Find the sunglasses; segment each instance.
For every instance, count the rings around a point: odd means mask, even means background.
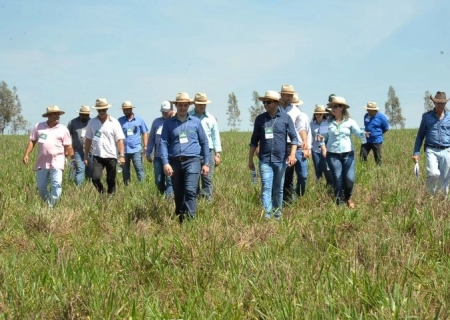
[[[332,109],[341,108],[344,106],[340,105],[332,105],[331,107]]]
[[[268,105],[277,101],[263,101],[264,106],[265,105]]]
[[[100,109],[102,110],[97,110],[98,113],[105,113],[108,111],[106,110]]]

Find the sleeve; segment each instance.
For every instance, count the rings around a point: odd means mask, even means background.
[[[381,121],[381,128],[383,133],[387,132],[390,128],[389,129],[389,124],[387,119],[385,115],[382,114]]]
[[[426,134],[427,127],[426,122],[426,114],[423,114],[416,138],[415,142],[414,147],[413,155],[416,156],[420,155],[420,149],[421,147]]]
[[[141,134],[144,134],[149,132],[148,126],[147,125],[143,119],[141,119]]]
[[[93,123],[94,119],[90,119],[86,127],[85,137],[88,139],[92,140],[94,135],[93,128]]]
[[[169,130],[169,126],[167,122],[166,122],[162,129],[160,143],[159,145],[160,149],[161,157],[163,165],[165,165],[169,163],[168,160],[168,149],[169,135],[170,131]]]
[[[72,141],[70,133],[67,127],[64,131],[63,139],[62,143],[65,147],[66,146],[72,145]]]
[[[146,155],[148,158],[151,154],[155,145],[155,137],[156,133],[155,124],[156,121],[155,120],[152,124],[149,135],[148,140],[146,154]]]
[[[37,123],[33,128],[31,132],[29,137],[29,141],[31,141],[35,142],[39,140],[38,125]]]
[[[352,122],[351,127],[351,133],[352,133],[360,138],[363,143],[366,143],[364,142],[365,138],[365,131],[359,127],[359,126],[355,120],[351,119]]]
[[[216,153],[220,153],[222,151],[222,147],[221,142],[219,129],[217,121],[215,119],[212,129],[212,134],[213,148]]]
[[[210,163],[210,156],[208,139],[202,125],[200,121],[198,121],[197,128],[197,130],[199,141],[201,148],[201,152],[204,159],[204,163],[206,163],[206,164]]]
[[[291,118],[292,117],[287,116],[287,133],[289,137],[291,140],[291,145],[298,145],[299,143],[297,136],[297,135],[294,124]]]
[[[250,147],[257,147],[261,137],[260,136],[259,123],[259,119],[258,116],[255,120],[254,124],[253,131],[250,141]]]
[[[115,137],[116,143],[119,140],[125,140],[125,136],[121,125],[117,120],[115,127]]]

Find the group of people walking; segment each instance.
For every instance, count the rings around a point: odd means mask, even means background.
[[[197,93],[192,100],[187,92],[179,92],[173,101],[164,101],[161,105],[161,117],[154,120],[149,130],[144,120],[134,113],[134,106],[129,100],[122,103],[123,116],[117,119],[107,113],[111,106],[105,98],[97,99],[94,107],[98,114],[91,118],[89,106],[81,106],[78,117],[71,120],[67,127],[59,123],[60,116],[66,113],[55,106],[50,106],[42,116],[48,119],[44,122],[37,123],[31,131],[23,159],[24,164],[29,164],[29,155],[37,143],[38,153],[34,168],[40,197],[52,208],[58,201],[62,191],[62,179],[66,158],[70,158],[75,173],[74,180],[76,185],[81,185],[85,179],[90,179],[99,193],[115,194],[116,186],[117,164],[121,167],[124,184],[128,185],[131,180],[131,163],[133,163],[138,181],[144,181],[143,156],[153,165],[155,183],[160,193],[167,198],[175,200],[175,212],[180,221],[194,218],[198,196],[211,202],[213,195],[212,178],[215,166],[220,165],[222,147],[217,120],[205,109],[210,102],[205,93]],[[306,191],[308,172],[308,159],[312,158],[316,177],[319,181],[323,176],[336,204],[356,208],[352,198],[355,179],[355,151],[351,138],[352,134],[361,140],[360,160],[365,161],[372,150],[376,164],[381,166],[383,136],[389,129],[388,121],[373,101],[367,102],[363,128],[349,114],[349,106],[344,98],[333,94],[329,96],[327,106],[315,105],[312,120],[299,108],[303,103],[299,98],[292,85],[283,85],[279,92],[270,90],[260,97],[266,111],[256,117],[250,141],[248,168],[255,171],[254,155],[257,155],[261,182],[261,199],[266,219],[281,219],[283,203],[291,204]],[[427,161],[427,186],[432,193],[443,191],[447,194],[450,177],[450,118],[445,109],[447,100],[444,92],[438,92],[432,100],[436,108],[423,115],[414,148],[413,160],[418,163],[421,145],[424,139]],[[100,179],[106,168],[106,189]],[[298,179],[294,185],[294,174]]]

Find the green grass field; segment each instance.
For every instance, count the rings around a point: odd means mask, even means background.
[[[356,163],[357,178],[353,198],[358,208],[336,207],[327,195],[324,184],[316,183],[311,162],[306,195],[284,211],[282,222],[263,220],[258,186],[252,185],[247,163],[250,133],[223,133],[223,165],[216,168],[214,203],[199,201],[196,220],[180,225],[173,216],[174,204],[161,199],[153,183],[152,165],[146,162],[147,182],[138,185],[133,171],[133,185],[125,187],[120,176],[115,197],[100,196],[89,182],[79,189],[65,181],[61,202],[51,211],[45,208],[37,193],[32,165],[22,165],[22,157],[27,141],[27,136],[0,136],[1,161],[0,180],[0,312],[5,319],[343,319],[447,319],[450,314],[450,227],[448,201],[441,196],[430,197],[424,190],[425,158],[421,158],[421,175],[418,180],[414,177],[411,156],[416,130],[394,130],[386,134],[383,167],[376,167],[371,153],[369,163]],[[35,161],[36,149],[30,161]]]

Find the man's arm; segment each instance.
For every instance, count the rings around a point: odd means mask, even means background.
[[[29,155],[33,149],[36,143],[36,141],[33,141],[29,140],[27,144],[25,152],[23,158],[23,162],[24,164],[28,164],[29,162]]]

